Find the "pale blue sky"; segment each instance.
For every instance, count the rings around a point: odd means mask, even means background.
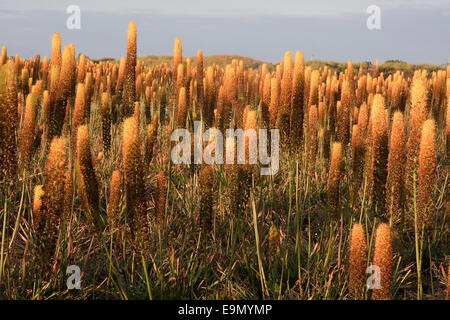
[[[125,54],[128,21],[135,20],[138,31],[138,55],[159,54],[172,54],[174,37],[181,37],[184,56],[196,55],[197,49],[202,49],[205,55],[216,54],[240,54],[272,62],[281,60],[285,51],[303,50],[306,58],[342,61],[354,61],[400,59],[414,63],[446,63],[450,56],[450,0],[316,0],[312,1],[294,0],[230,0],[226,1],[198,0],[167,0],[163,1],[135,0],[119,1],[95,0],[2,0],[0,4],[0,29],[2,33],[0,45],[7,45],[9,55],[19,54],[28,58],[37,54],[50,55],[52,33],[57,32],[61,33],[63,44],[74,43],[77,53],[82,52],[93,58],[108,57],[118,58]],[[66,25],[66,7],[72,3],[81,7],[81,30],[67,30]],[[381,30],[369,31],[366,27],[366,8],[373,4],[381,7]]]
[[[153,13],[183,15],[218,15],[222,16],[237,15],[323,15],[327,16],[348,13],[364,12],[367,7],[373,4],[388,8],[404,6],[413,7],[449,7],[449,0],[381,0],[377,1],[371,0],[255,0],[229,0],[225,1],[209,0],[132,0],[122,1],[100,0],[4,0],[0,5],[0,9],[28,10],[33,9],[62,10],[71,4],[78,4],[83,10],[105,12],[125,12],[129,13],[147,11]]]

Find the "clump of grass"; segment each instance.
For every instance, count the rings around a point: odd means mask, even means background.
[[[123,177],[119,170],[114,170],[111,177],[110,193],[108,206],[107,210],[108,214],[108,219],[110,228],[115,229],[118,225],[119,205],[122,192],[122,181]]]
[[[392,91],[392,95],[390,103],[392,110],[403,110],[402,101],[402,83],[400,77],[398,80],[394,81]]]
[[[198,50],[197,55],[196,78],[196,82],[197,86],[196,90],[197,98],[197,102],[199,107],[202,111],[205,122],[208,127],[212,126],[214,118],[213,114],[209,108],[205,108],[204,101],[204,87],[203,83],[204,79],[203,60],[203,54],[202,50]]]
[[[178,105],[179,103],[179,95],[181,88],[183,88],[184,87],[186,91],[186,85],[184,70],[185,70],[184,65],[180,63],[177,68],[176,89],[176,101]],[[187,97],[187,94],[184,95]]]
[[[386,186],[386,206],[387,208],[386,213],[391,217],[394,222],[397,222],[403,218],[404,198],[404,179],[406,155],[405,144],[406,144],[404,123],[403,118],[403,114],[399,111],[395,111],[391,131],[390,142],[390,146],[388,164],[388,172]]]
[[[139,124],[140,122],[140,102],[139,102],[136,101],[134,104],[133,118],[134,116]]]
[[[86,119],[88,122],[90,118],[91,108],[91,102],[93,97],[94,91],[94,82],[91,71],[86,73],[85,82],[85,94],[86,98],[85,113]]]
[[[43,84],[43,88],[48,88],[47,84],[48,82],[48,76],[50,68],[50,62],[47,56],[44,56],[43,63],[42,61],[42,66],[40,69],[40,73]]]
[[[262,95],[261,102],[261,115],[263,122],[264,127],[267,128],[269,127],[269,108],[271,96],[271,76],[270,74],[266,74],[263,83]]]
[[[60,34],[58,33],[54,33],[52,37],[52,51],[51,62],[51,66],[58,66],[60,67],[62,62],[61,55],[61,41]]]
[[[166,199],[168,179],[167,176],[164,171],[162,171],[156,176],[157,182],[156,194],[155,209],[156,221],[161,227],[164,223],[166,206]]]
[[[367,104],[364,102],[360,107],[360,109],[358,115],[358,125],[361,137],[363,140],[364,142],[367,133],[368,121],[368,111]]]
[[[153,152],[154,146],[155,145],[158,131],[158,118],[156,114],[155,113],[152,123],[151,123],[147,125],[147,132],[145,146],[145,150],[144,163],[148,166],[152,160],[153,156]]]
[[[142,160],[140,146],[138,127],[138,123],[135,117],[130,117],[124,120],[122,144],[123,146],[123,166],[125,182],[126,198],[126,221],[130,226],[132,234],[135,230],[135,225],[139,220],[143,210],[144,203],[143,199],[144,193],[144,185],[142,173]]]
[[[151,117],[151,111],[152,103],[152,99],[154,100],[156,99],[153,99],[152,89],[150,86],[146,86],[145,89],[145,95],[144,93],[145,98],[145,102],[144,107],[145,105],[145,110],[146,120],[149,121]]]
[[[319,80],[320,75],[318,70],[313,70],[311,74],[310,84],[309,91],[308,99],[309,103],[308,105],[310,108],[313,104],[317,106],[319,102],[319,84],[320,78]]]
[[[135,83],[136,91],[136,99],[139,101],[142,95],[143,89],[143,79],[142,74],[138,74],[136,78],[136,85]]]
[[[244,113],[244,128],[245,130],[250,129],[257,129],[257,114],[256,110],[250,110],[248,108],[246,113]]]
[[[245,154],[245,164],[255,164],[257,160],[255,156],[257,153],[257,147],[255,143],[251,143],[251,139],[249,136],[245,136],[244,146]],[[257,122],[257,112],[254,110],[249,110],[246,108],[247,112],[244,112],[244,121],[243,119],[244,126],[244,130],[255,130],[256,133],[258,127]],[[245,166],[244,168],[247,170],[251,170],[251,166]],[[254,157],[250,157],[251,154]]]
[[[183,72],[184,76],[183,78],[184,82],[183,85],[186,89],[186,102],[188,107],[190,107],[192,102],[193,85],[192,78],[191,59],[187,57],[185,64],[183,64]]]
[[[344,167],[344,161],[342,148],[342,144],[339,142],[334,142],[332,148],[332,153],[329,173],[328,178],[327,188],[328,202],[328,213],[331,218],[335,218],[339,216],[340,210],[340,185],[343,173]]]
[[[128,29],[127,46],[127,54],[124,73],[123,91],[122,104],[123,102],[122,117],[128,117],[132,115],[134,110],[134,106],[136,99],[136,71],[135,73],[136,65],[136,41],[137,35],[136,26],[134,21],[130,21]]]
[[[0,128],[1,132],[0,137],[0,172],[1,170],[0,180],[6,185],[10,185],[14,183],[17,170],[16,133],[15,133],[18,125],[19,117],[17,108],[18,102],[18,82],[17,75],[14,69],[14,63],[10,60],[2,67],[2,71],[0,81]]]
[[[365,238],[364,229],[362,225],[357,223],[353,225],[351,235],[350,241],[349,266],[349,291],[352,296],[356,299],[362,299],[363,295],[363,290],[365,285],[367,261],[367,247]]]
[[[222,132],[224,132],[227,125],[228,125],[229,119],[229,115],[231,107],[228,100],[227,100],[225,88],[224,86],[220,86],[217,97],[217,106],[215,116],[215,126]],[[205,101],[209,100],[205,98]]]
[[[99,195],[97,178],[94,171],[92,161],[89,132],[87,126],[84,125],[77,128],[77,164],[76,168],[77,174],[77,181],[78,187],[89,225],[94,232],[99,232],[100,228]]]
[[[167,101],[167,95],[165,87],[159,88],[158,87],[159,105],[159,113],[160,121],[164,122],[165,117]]]
[[[390,229],[388,224],[383,223],[378,226],[376,230],[375,241],[375,248],[373,261],[373,265],[380,267],[380,289],[374,289],[372,293],[372,299],[377,300],[387,300],[391,299],[392,273],[392,249]]]
[[[217,106],[217,112],[219,120],[215,120],[221,130],[225,127],[225,123],[228,121],[228,117],[227,113],[228,109],[228,105],[224,105],[226,97],[225,89],[222,85],[222,95],[217,90],[214,77],[214,69],[210,66],[207,68],[206,77],[204,80],[205,91],[204,102],[204,106],[203,108],[208,117],[214,117],[214,107]],[[220,110],[222,106],[225,109]]]
[[[352,139],[351,144],[352,152],[351,150],[352,159],[353,181],[352,188],[351,193],[352,191],[352,202],[358,191],[360,187],[362,179],[363,173],[364,162],[365,146],[363,142],[363,137],[360,129],[359,124],[354,124],[352,132]]]
[[[111,147],[111,101],[110,94],[106,92],[104,92],[103,94],[102,92],[100,111],[101,111],[102,125],[102,132],[103,148],[105,153],[108,153]]]
[[[32,93],[27,96],[27,99],[25,109],[24,126],[21,137],[20,144],[20,156],[22,169],[28,170],[30,164],[34,149],[34,142],[36,131],[36,121],[37,109],[36,111],[37,101],[36,96]]]
[[[350,84],[348,80],[344,80],[342,87],[341,102],[341,106],[337,114],[338,119],[337,136],[337,141],[341,142],[344,146],[348,144],[349,138],[350,113],[352,109],[352,98]]]
[[[7,59],[7,48],[6,46],[2,46],[2,50],[0,60],[0,66],[4,65],[6,63]]]
[[[406,194],[410,212],[413,211],[412,204],[414,185],[417,175],[418,159],[422,127],[427,118],[428,113],[427,100],[427,91],[425,85],[420,77],[416,77],[413,81],[411,92],[411,100],[410,111],[409,128],[410,128],[408,141],[407,142],[407,158],[405,175],[406,173],[405,186]]]
[[[186,126],[187,109],[186,102],[186,88],[182,87],[179,92],[178,106],[177,115],[177,127],[180,128],[185,128]]]
[[[418,175],[417,192],[418,222],[418,226],[419,230],[422,230],[422,226],[427,230],[431,228],[435,217],[435,212],[433,199],[434,189],[436,185],[436,161],[437,157],[436,150],[435,124],[434,120],[430,119],[424,122],[422,131],[418,163],[419,163]]]
[[[81,83],[84,81],[86,74],[86,58],[85,54],[81,53],[78,60],[77,75],[76,81],[77,83]]]
[[[318,125],[320,128],[324,128],[326,125],[325,121],[326,119],[326,115],[325,104],[324,102],[320,102],[318,108]],[[357,120],[357,117],[356,118]]]
[[[232,215],[237,217],[244,215],[247,206],[247,202],[250,194],[251,180],[251,171],[247,169],[248,164],[237,164],[236,140],[232,137],[227,137],[225,143],[227,152],[225,156],[225,166],[227,175],[228,187],[228,192],[230,199]],[[234,150],[234,158],[228,152],[228,150]]]
[[[284,59],[284,65],[283,76],[281,81],[280,102],[278,111],[277,116],[277,126],[280,130],[280,134],[281,142],[286,142],[287,137],[289,136],[290,126],[290,120],[292,95],[292,56],[291,52],[286,52]]]
[[[29,71],[26,67],[22,69],[20,80],[20,84],[21,88],[20,88],[25,96],[28,95],[29,91],[28,81],[29,77]]]
[[[279,94],[280,93],[279,80],[276,78],[272,78],[271,81],[271,92],[269,110],[270,117],[269,123],[270,121],[270,128],[275,128],[279,105],[280,105]]]
[[[76,156],[76,152],[77,138],[78,128],[83,125],[84,125],[85,121],[85,110],[86,102],[85,91],[85,87],[83,83],[79,83],[77,86],[76,92],[75,105],[73,113],[72,126],[71,149],[72,155],[72,161]]]
[[[371,115],[372,131],[371,137],[372,147],[372,154],[370,174],[371,193],[372,195],[373,205],[377,213],[381,214],[385,208],[384,204],[386,199],[385,194],[385,188],[387,176],[388,148],[388,116],[387,111],[384,106],[384,99],[381,95],[377,94],[374,98]]]
[[[218,299],[279,298],[324,299],[367,298],[364,287],[365,269],[371,247],[375,244],[375,261],[382,269],[382,277],[392,277],[392,298],[410,298],[413,294],[412,285],[418,284],[417,297],[443,297],[445,288],[435,285],[436,268],[444,257],[448,225],[441,224],[428,238],[418,239],[423,230],[415,229],[415,252],[410,245],[411,236],[397,221],[402,208],[398,183],[405,177],[399,168],[406,149],[403,141],[416,139],[417,150],[412,175],[410,204],[418,221],[432,199],[432,226],[450,216],[447,192],[446,116],[449,69],[433,73],[418,71],[413,78],[401,71],[373,77],[373,66],[360,63],[358,75],[354,64],[320,63],[320,69],[297,52],[294,67],[290,53],[279,65],[251,65],[241,57],[223,63],[197,52],[197,60],[181,57],[181,41],[172,66],[172,57],[163,58],[166,63],[147,65],[140,61],[127,68],[134,51],[118,63],[108,60],[94,61],[81,54],[76,64],[74,46],[68,45],[62,58],[59,35],[51,62],[48,58],[31,60],[3,55],[0,71],[0,165],[1,169],[0,220],[3,225],[0,271],[3,298],[143,298],[193,298]],[[206,127],[258,129],[281,127],[289,149],[281,149],[280,171],[275,175],[261,177],[247,155],[254,137],[244,139],[245,162],[236,164],[235,154],[224,167],[173,166],[170,157],[170,133],[177,128],[180,109],[182,128],[201,118]],[[386,209],[382,218],[390,223],[398,252],[394,273],[384,262],[393,250],[379,230],[369,238],[369,231],[378,224],[371,206],[379,207],[376,188],[385,190]],[[420,190],[429,183],[423,139],[427,136],[423,125],[430,113],[436,120],[434,135],[435,169],[426,195]],[[43,130],[39,155],[31,154],[28,175],[18,176],[14,166],[22,165],[22,148],[30,131],[38,138]],[[82,267],[82,290],[66,291],[64,266],[74,263]],[[47,146],[49,126],[58,114],[63,117],[60,128],[63,143]],[[28,91],[37,99],[35,130],[30,130],[26,100]],[[89,212],[108,213],[108,229],[95,230]],[[128,119],[123,122],[124,90],[135,95],[126,109]],[[128,71],[133,72],[135,91],[125,84]],[[388,168],[385,186],[381,169],[386,160]],[[205,150],[212,152],[217,139],[210,139]],[[349,268],[342,267],[344,252],[348,252]],[[377,289],[372,298],[390,296]],[[390,139],[386,139],[390,120],[393,115]],[[235,148],[236,139],[227,139],[226,144]],[[379,108],[379,99],[385,99],[387,107]],[[403,110],[403,125],[400,120],[397,109]],[[262,260],[260,252],[262,247],[268,249]],[[84,130],[80,137],[77,153],[77,133]],[[253,215],[245,215],[250,203]],[[344,224],[360,222],[350,229]],[[345,175],[344,163],[352,168]],[[135,39],[131,31],[131,52]],[[352,163],[344,160],[351,153]],[[330,153],[333,142],[339,145]],[[186,96],[180,100],[181,87]],[[93,231],[100,237],[93,240]]]
[[[213,192],[214,182],[214,171],[212,165],[206,165],[202,167],[199,175],[200,193],[200,201],[199,216],[201,224],[202,229],[204,234],[208,234],[212,231],[213,215],[214,196]]]
[[[172,79],[177,79],[178,75],[178,67],[181,63],[182,65],[182,47],[180,38],[177,37],[175,40],[174,45],[174,51],[173,64],[172,75]]]
[[[36,219],[36,256],[40,261],[43,268],[43,272],[49,271],[53,263],[53,256],[55,252],[56,244],[61,218],[64,217],[65,203],[65,196],[67,180],[66,138],[54,138],[51,143],[47,160],[45,167],[43,191],[41,212]]]
[[[242,116],[243,106],[239,103],[238,99],[238,95],[237,78],[236,71],[234,67],[229,66],[225,71],[225,75],[224,84],[226,94],[226,98],[231,105],[233,110],[236,114],[237,121],[238,121],[237,125],[239,126],[243,125],[241,121],[242,121]]]
[[[123,92],[123,85],[125,77],[126,61],[127,60],[123,57],[122,56],[119,62],[119,66],[116,83],[115,92],[118,97],[121,97]],[[90,74],[92,74],[88,72],[86,75]],[[85,81],[87,82],[87,78]]]
[[[308,156],[308,162],[309,174],[312,179],[314,175],[316,163],[316,158],[318,146],[318,134],[317,130],[318,120],[317,108],[316,105],[312,105],[309,109],[308,124],[308,139],[307,137],[308,148],[307,152]]]
[[[42,198],[44,194],[43,187],[42,185],[37,185],[34,187],[33,200],[33,210],[34,220],[39,219],[39,215],[43,212],[41,212],[42,204]]]
[[[76,74],[75,76],[76,66],[75,53],[73,44],[64,47],[60,74],[58,82],[57,98],[54,106],[55,124],[54,133],[56,136],[61,135],[63,129],[68,130],[70,121],[69,117],[71,109],[74,103],[73,98],[75,91],[75,86]]]

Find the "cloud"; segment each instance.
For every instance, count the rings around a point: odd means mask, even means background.
[[[67,13],[58,11],[1,10],[0,29],[9,31],[2,36],[2,45],[8,46],[8,53],[12,55],[18,53],[28,59],[37,53],[50,56],[52,33],[60,32],[64,44],[74,43],[77,53],[82,52],[91,58],[110,57],[119,58],[125,54],[128,22],[134,19],[138,29],[138,55],[156,54],[171,55],[173,51],[173,42],[175,37],[181,37],[183,45],[183,52],[185,56],[195,55],[198,49],[202,49],[205,55],[216,54],[240,54],[271,62],[281,61],[285,51],[303,51],[306,59],[319,59],[341,61],[355,61],[399,59],[414,63],[420,62],[441,64],[447,61],[450,50],[450,43],[442,39],[443,30],[450,30],[450,20],[438,9],[430,8],[426,10],[404,7],[393,7],[382,11],[382,29],[378,31],[369,31],[366,27],[367,15],[364,10],[361,14],[352,13],[330,16],[247,15],[235,17],[222,17],[199,15],[173,15],[143,11],[128,13],[82,11],[82,30],[66,30]]]

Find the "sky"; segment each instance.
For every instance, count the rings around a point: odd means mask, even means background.
[[[51,56],[51,37],[54,32],[60,32],[63,46],[73,42],[77,53],[83,53],[92,58],[110,57],[119,58],[126,54],[126,39],[129,20],[135,21],[138,34],[138,56],[153,55],[172,55],[174,38],[181,37],[184,56],[194,56],[199,48],[205,55],[222,54],[237,54],[275,63],[280,61],[286,51],[303,51],[306,59],[330,60],[343,62],[351,60],[355,62],[398,59],[412,63],[426,63],[441,64],[450,62],[450,0],[285,0],[229,0],[225,1],[201,0],[131,0],[123,1],[99,0],[2,0],[0,4],[0,45],[7,47],[9,56],[18,53],[21,57],[30,58],[37,54]],[[369,30],[365,24],[370,15],[365,11],[370,4],[380,6],[381,30]],[[72,30],[66,28],[66,21],[70,15],[65,10],[70,5],[78,5],[81,11],[81,28]]]

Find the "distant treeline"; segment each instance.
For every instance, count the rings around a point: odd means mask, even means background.
[[[415,70],[426,70],[431,73],[440,70],[445,70],[447,65],[445,64],[440,65],[424,64],[412,64],[399,60],[388,60],[381,64],[380,65],[380,72],[387,74],[395,73],[397,71],[403,72],[407,75],[412,75]],[[243,60],[245,68],[259,69],[265,62],[267,64],[270,71],[276,70],[275,69],[276,64],[266,62],[247,57],[236,55],[213,55],[209,56],[204,56],[204,66],[207,66],[215,64],[221,67],[225,67],[227,64],[231,64],[232,60]],[[312,69],[324,69],[324,67],[337,72],[344,72],[347,67],[347,63],[342,62],[318,60],[306,60],[304,65],[312,67]],[[173,56],[148,55],[137,59],[142,62],[146,65],[151,66],[163,64],[171,65],[173,62]],[[367,61],[363,62],[353,62],[353,67],[356,71],[362,66],[363,72],[372,72],[375,70],[375,66],[372,62]],[[92,59],[96,63],[103,61],[118,62],[118,60],[111,58]],[[192,66],[195,66],[197,57],[195,56],[189,57],[192,62]]]

